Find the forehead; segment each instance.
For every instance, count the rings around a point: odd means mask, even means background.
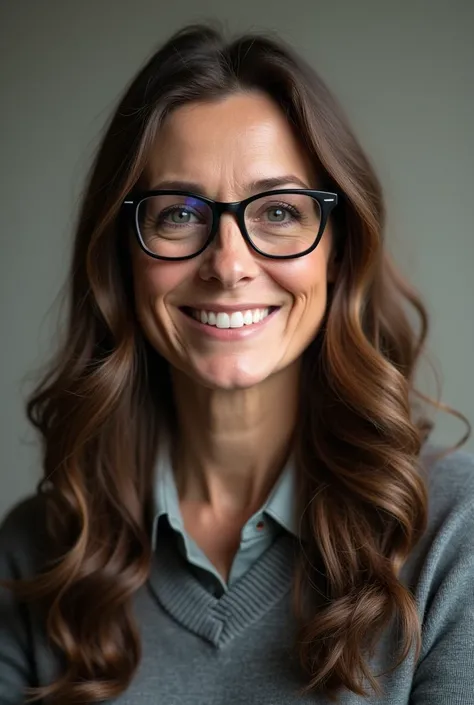
[[[150,186],[162,180],[186,180],[205,183],[212,191],[232,182],[235,188],[259,179],[276,177],[290,172],[309,184],[314,180],[313,168],[310,160],[280,108],[267,95],[256,93],[239,93],[217,101],[194,103],[179,107],[167,117],[157,136],[151,151],[145,173]]]

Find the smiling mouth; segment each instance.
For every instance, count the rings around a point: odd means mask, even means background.
[[[220,311],[216,312],[207,310],[196,309],[189,307],[182,307],[181,310],[188,316],[196,320],[205,325],[222,329],[234,328],[241,328],[253,325],[259,323],[279,307],[273,306],[271,307],[252,309],[245,309],[240,311],[224,312]]]

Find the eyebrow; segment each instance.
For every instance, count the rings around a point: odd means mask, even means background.
[[[252,181],[245,186],[245,191],[251,194],[253,194],[286,186],[290,184],[296,184],[300,187],[306,189],[312,188],[307,183],[295,175],[290,174],[280,176],[272,177]],[[201,183],[183,180],[163,180],[153,185],[150,190],[178,190],[189,191],[206,196],[206,189]]]

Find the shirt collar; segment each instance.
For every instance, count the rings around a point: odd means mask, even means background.
[[[152,546],[155,551],[159,518],[166,515],[172,528],[184,534],[185,530],[179,506],[179,499],[171,463],[169,444],[162,438],[156,464],[156,471],[154,487],[154,517],[152,535]],[[298,538],[299,532],[298,522],[296,516],[296,481],[294,457],[290,455],[268,498],[255,515],[247,521],[251,522],[258,515],[268,515],[276,522],[287,531]]]

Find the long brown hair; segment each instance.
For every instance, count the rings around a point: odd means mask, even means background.
[[[323,692],[333,699],[344,687],[363,696],[363,678],[379,693],[379,687],[367,664],[366,655],[393,618],[398,618],[402,629],[400,664],[414,643],[419,654],[420,626],[413,595],[398,579],[399,570],[427,525],[427,493],[418,455],[431,425],[415,415],[414,373],[427,335],[427,315],[415,292],[398,275],[384,250],[384,204],[380,183],[337,103],[316,73],[281,41],[256,33],[228,41],[211,26],[190,26],[174,35],[148,62],[126,90],[110,122],[92,168],[78,221],[70,278],[68,325],[62,349],[27,404],[28,418],[41,434],[44,451],[44,477],[37,489],[48,498],[47,519],[56,559],[31,581],[15,584],[19,597],[44,602],[46,630],[65,667],[57,681],[32,693],[60,704],[95,702],[119,696],[132,680],[141,656],[139,636],[132,613],[132,596],[147,581],[151,558],[152,478],[161,420],[171,400],[167,364],[147,343],[136,320],[121,205],[142,174],[149,149],[164,118],[177,107],[191,101],[215,100],[240,90],[260,90],[274,99],[281,107],[328,189],[340,193],[340,204],[334,214],[340,268],[318,336],[304,354],[300,431],[295,443],[301,483],[301,515],[311,534],[295,575],[294,608],[299,630],[296,648],[307,677],[306,692]],[[323,604],[315,605],[313,585],[324,574]],[[418,315],[418,331],[411,325],[406,304]]]

